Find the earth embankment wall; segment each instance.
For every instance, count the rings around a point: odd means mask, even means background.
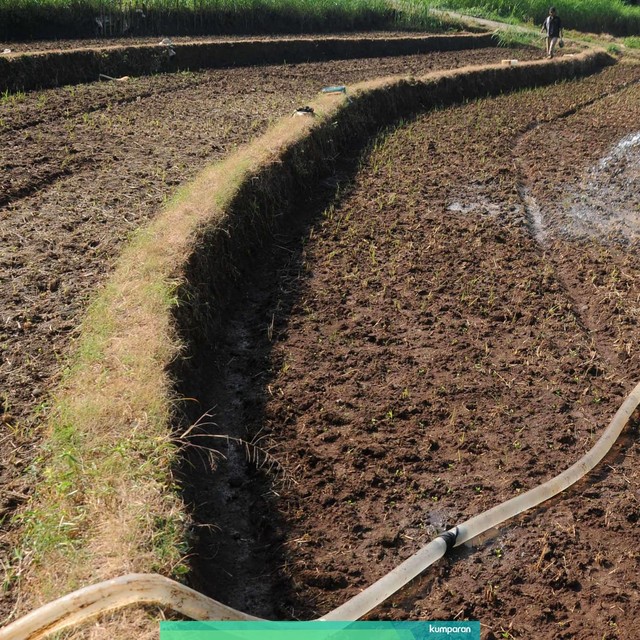
[[[158,73],[252,65],[294,63],[340,59],[410,55],[434,51],[445,51],[491,47],[498,43],[491,34],[451,36],[413,36],[389,38],[309,38],[262,40],[247,40],[124,46],[15,54],[0,56],[0,91],[21,91],[97,81],[101,75],[115,77],[148,75]]]

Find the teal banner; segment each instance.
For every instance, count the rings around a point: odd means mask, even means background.
[[[480,623],[476,621],[383,621],[331,622],[318,621],[302,622],[280,622],[262,621],[240,622],[160,622],[160,640],[480,640]]]

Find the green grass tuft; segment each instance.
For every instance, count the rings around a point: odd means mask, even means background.
[[[505,48],[514,48],[530,46],[541,46],[541,39],[535,34],[530,32],[524,33],[526,32],[516,31],[512,29],[506,29],[504,30],[499,30],[494,34],[497,39],[499,46]]]

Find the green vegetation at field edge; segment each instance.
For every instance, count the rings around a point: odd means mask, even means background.
[[[632,6],[620,0],[566,0],[559,2],[552,0],[521,0],[515,3],[510,0],[422,0],[425,4],[429,3],[440,8],[446,8],[471,15],[510,21],[514,20],[541,25],[551,5],[555,6],[566,28],[592,33],[609,33],[616,36],[633,36],[640,35],[640,6]]]
[[[399,5],[388,0],[0,0],[0,40],[7,41],[15,40],[71,38],[105,36],[144,36],[344,32],[360,30],[416,29],[430,31],[447,29],[441,19],[429,14],[429,3],[413,2]]]

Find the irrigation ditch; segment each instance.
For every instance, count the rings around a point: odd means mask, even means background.
[[[138,345],[142,335],[131,331],[132,321],[144,318],[137,310],[150,304],[138,296],[147,287],[131,279],[132,264],[127,264],[126,296],[122,296],[118,286],[109,287],[109,297],[100,306],[100,313],[115,314],[108,323],[113,333],[99,340],[103,345],[100,359],[86,364],[76,375],[82,376],[82,388],[95,386],[101,395],[120,394],[118,380],[123,354],[129,354],[125,403],[115,399],[106,420],[128,415],[130,424],[144,425],[143,415],[159,411],[134,402],[150,395],[136,393],[136,371],[131,371],[131,355],[145,353],[155,361],[149,365],[157,370],[158,391],[170,405],[165,367],[172,361],[170,379],[183,381],[178,386],[179,396],[201,399],[209,392],[204,389],[219,365],[211,365],[226,349],[219,343],[225,321],[233,307],[242,309],[246,302],[241,284],[254,272],[262,270],[268,247],[293,231],[294,236],[330,204],[335,194],[335,171],[344,177],[352,176],[360,153],[371,136],[382,127],[427,110],[473,98],[547,84],[592,73],[613,62],[604,52],[578,54],[553,63],[536,62],[437,73],[422,79],[389,79],[349,88],[348,98],[341,95],[327,97],[313,104],[316,116],[301,116],[281,124],[264,139],[203,174],[174,208],[170,208],[141,241],[150,253],[134,270],[148,285],[160,279],[178,285],[177,294],[168,301],[161,296],[150,302],[154,309],[172,309],[182,346],[181,356],[154,345],[154,338]],[[249,512],[251,517],[242,529],[236,532],[240,547],[231,546],[216,559],[253,555],[247,551],[256,542],[246,538],[249,531],[258,531],[263,541],[281,539],[278,522],[269,517],[269,500],[255,507],[271,487],[253,483],[256,493],[236,503],[236,514]],[[188,448],[182,472],[186,485],[207,492],[219,478],[205,476],[196,450]],[[264,592],[230,594],[242,605],[268,610],[269,585]],[[182,431],[201,418],[208,408],[203,400],[197,405],[184,404]],[[231,469],[226,487],[241,488],[245,481],[241,457]],[[156,325],[159,333],[172,334],[172,324],[166,316]],[[230,327],[225,339],[238,344],[243,338]],[[202,584],[208,571],[195,569],[195,582]],[[172,271],[177,256],[183,256],[184,270]],[[68,395],[76,396],[75,381],[66,382]],[[246,345],[246,358],[261,358]],[[211,512],[195,514],[198,521],[211,517]],[[201,505],[201,500],[187,493],[187,501]],[[304,219],[291,219],[292,214],[305,210]],[[228,594],[231,580],[217,587]],[[230,396],[229,415],[237,408]],[[242,437],[242,424],[231,436]],[[114,277],[114,284],[124,275],[121,271]],[[270,556],[265,565],[279,560]],[[174,411],[160,411],[166,418]],[[250,564],[245,577],[256,568]]]
[[[60,358],[68,349],[95,293],[96,284],[105,282],[131,231],[157,215],[178,184],[191,180],[203,166],[223,159],[234,147],[262,134],[273,119],[287,116],[323,86],[339,81],[352,85],[367,79],[411,72],[414,76],[476,62],[490,63],[500,59],[501,50],[493,49],[359,60],[241,68],[135,78],[126,83],[103,82],[10,96],[1,106],[2,139],[10,160],[4,167],[1,190],[10,200],[3,208],[0,230],[3,240],[5,319],[2,330],[4,357],[0,372],[5,393],[2,400],[3,443],[2,494],[1,511],[9,518],[40,483],[32,480],[30,466],[42,437],[43,411],[49,412],[47,401],[60,372]],[[6,569],[6,583],[14,587],[14,576],[20,576],[20,559],[12,563],[17,543],[10,533],[16,522],[6,518],[0,536],[0,562]],[[120,556],[134,562],[126,570],[146,569],[148,552],[139,549]],[[17,589],[11,588],[0,596],[0,615],[7,616],[14,608]],[[57,523],[36,532],[35,546],[56,541]],[[536,50],[517,50],[520,60],[535,58]],[[173,572],[176,560],[166,556],[162,571]],[[128,451],[132,434],[124,432],[119,447]],[[53,587],[53,596],[68,589]],[[65,175],[56,177],[62,164]],[[115,570],[107,570],[101,575],[114,575]]]
[[[260,450],[260,426],[248,427],[247,417],[259,414],[265,402],[264,389],[269,386],[268,355],[272,346],[268,333],[269,316],[245,318],[247,308],[265,314],[260,293],[279,278],[279,263],[268,260],[272,243],[295,248],[295,242],[334,200],[336,185],[348,184],[357,171],[360,154],[376,131],[422,112],[481,96],[494,95],[591,73],[612,62],[606,54],[590,54],[569,59],[551,69],[539,62],[433,74],[429,79],[393,80],[356,86],[336,117],[327,118],[304,139],[287,149],[274,164],[267,165],[243,183],[227,210],[224,223],[204,229],[185,268],[185,284],[179,299],[189,302],[177,306],[175,318],[188,357],[176,361],[171,377],[181,381],[179,396],[199,399],[198,403],[187,403],[182,423],[198,447],[191,452],[187,446],[183,469],[186,501],[192,505],[195,522],[216,524],[214,528],[201,527],[194,540],[198,561],[192,565],[191,577],[197,588],[235,608],[268,618],[282,615],[282,609],[274,608],[278,592],[291,591],[277,570],[285,561],[278,551],[284,539],[285,524],[279,521],[271,496],[278,494],[278,483],[289,481],[276,456]],[[262,321],[266,328],[262,341],[247,336],[247,325]],[[202,453],[203,446],[219,452],[226,464],[212,465]],[[230,440],[220,440],[219,423]],[[206,434],[212,427],[218,438],[207,439]],[[218,536],[218,527],[231,535]],[[259,473],[264,465],[273,473]],[[287,318],[286,307],[278,311]],[[206,579],[215,573],[215,581]]]

